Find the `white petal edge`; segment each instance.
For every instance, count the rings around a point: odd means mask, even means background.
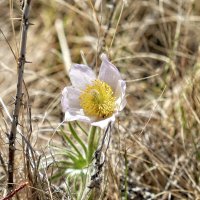
[[[92,126],[96,126],[101,128],[102,129],[106,128],[108,126],[109,122],[114,122],[115,121],[115,117],[116,113],[114,114],[110,117],[99,121],[93,122],[91,124]]]
[[[84,115],[84,113],[82,109],[68,109],[65,113],[65,117],[64,121],[74,121],[76,120],[88,123],[92,123],[91,122],[92,119]]]
[[[119,80],[117,86],[116,90],[114,94],[114,95],[117,99],[116,100],[117,110],[119,111],[123,110],[127,102],[126,101],[125,95],[126,87],[126,82],[122,80]]]
[[[114,122],[115,121],[115,117],[117,114],[118,113],[114,113],[111,117],[98,121],[97,120],[96,122],[94,118],[85,116],[85,115],[82,109],[69,109],[69,110],[65,112],[65,117],[64,121],[74,121],[76,120],[91,124],[92,126],[96,126],[101,128],[102,129],[106,128],[110,122]]]
[[[101,65],[99,73],[99,77],[98,78],[103,81],[107,83],[108,83],[108,85],[112,87],[113,91],[115,92],[118,82],[118,81],[122,79],[120,74],[118,70],[108,59],[106,55],[107,54],[102,54],[101,57],[102,62]]]
[[[72,86],[67,86],[69,87],[65,87],[62,92],[61,105],[63,113],[64,112],[66,112],[69,108],[73,108],[80,109],[80,103],[79,98],[81,91],[78,89]]]
[[[69,76],[73,86],[82,90],[84,90],[87,85],[92,83],[96,78],[96,76],[94,72],[93,72],[91,68],[86,65],[80,64],[75,64],[70,68],[69,75]]]

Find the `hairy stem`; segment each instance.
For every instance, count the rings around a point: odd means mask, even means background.
[[[94,151],[94,142],[96,130],[97,128],[94,126],[92,126],[89,134],[88,141],[88,145],[87,160],[87,161],[89,165],[90,163],[91,162]]]
[[[17,89],[15,103],[15,105],[13,113],[13,118],[10,132],[9,137],[9,146],[8,165],[8,177],[7,188],[9,193],[12,189],[13,191],[14,175],[14,167],[15,147],[15,143],[17,130],[19,114],[22,101],[23,94],[22,90],[23,80],[24,66],[26,62],[25,56],[26,50],[27,35],[27,31],[29,26],[29,19],[28,21],[30,6],[31,0],[26,0],[25,3],[23,10],[22,21],[22,31],[21,35],[20,52],[18,60],[18,72]]]

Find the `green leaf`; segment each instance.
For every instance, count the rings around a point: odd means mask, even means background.
[[[71,146],[77,153],[81,158],[83,158],[82,154],[80,152],[76,146],[75,146],[73,142],[62,129],[60,129],[63,135],[64,139],[68,140],[67,141]]]
[[[82,131],[87,137],[88,135],[88,134],[78,122],[76,122],[77,125]]]
[[[68,123],[69,125],[70,132],[71,132],[73,136],[76,140],[82,147],[85,153],[86,156],[87,154],[87,149],[85,145],[77,134],[72,125],[70,124],[72,123]]]

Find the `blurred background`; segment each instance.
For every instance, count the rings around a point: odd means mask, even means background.
[[[200,33],[200,0],[194,0],[90,0],[32,0],[32,5],[30,13],[30,22],[34,24],[28,29],[27,50],[26,59],[32,63],[25,64],[24,81],[24,99],[26,103],[22,107],[23,129],[30,131],[30,107],[32,124],[31,141],[34,148],[39,153],[49,152],[47,145],[52,138],[55,144],[61,144],[60,138],[55,134],[55,129],[63,118],[60,105],[61,91],[66,85],[70,85],[68,71],[72,63],[86,63],[98,72],[100,64],[99,55],[103,52],[107,53],[113,64],[117,66],[127,83],[127,107],[121,112],[112,135],[112,140],[109,150],[108,160],[106,166],[106,173],[108,177],[104,199],[123,199],[124,186],[126,182],[128,190],[127,199],[200,199],[200,86],[200,54],[199,49]],[[17,59],[19,54],[20,34],[20,24],[22,1],[0,0],[0,96],[2,100],[0,106],[0,150],[6,164],[7,156],[7,140],[5,135],[9,133],[10,121],[5,109],[12,113],[16,90],[17,72]],[[18,142],[16,180],[22,180],[24,167],[20,160],[23,156],[21,142]],[[0,165],[0,193],[5,193],[6,174]],[[62,180],[56,186],[62,185]]]

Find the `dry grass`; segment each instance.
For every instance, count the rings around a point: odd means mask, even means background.
[[[15,181],[16,187],[28,180],[30,184],[18,193],[17,199],[62,199],[54,193],[63,183],[62,179],[53,189],[47,179],[47,173],[44,169],[40,173],[38,167],[41,157],[50,151],[48,144],[50,140],[57,144],[62,144],[60,138],[53,132],[62,119],[60,104],[60,91],[70,82],[67,73],[71,62],[78,63],[83,62],[81,55],[85,54],[86,62],[98,71],[99,61],[98,54],[103,51],[107,52],[115,65],[119,68],[124,78],[127,82],[127,107],[121,114],[113,132],[112,143],[109,149],[109,158],[106,166],[105,175],[107,182],[103,182],[104,194],[103,199],[124,199],[127,194],[127,199],[149,199],[145,194],[151,194],[152,199],[187,199],[196,200],[200,199],[200,95],[200,54],[199,50],[200,12],[200,0],[137,0],[117,1],[48,0],[33,1],[31,13],[31,22],[36,25],[30,27],[28,34],[27,59],[33,62],[26,65],[24,81],[28,92],[24,89],[24,101],[21,112],[19,129],[26,139],[25,141],[19,133],[17,140]],[[5,105],[0,104],[0,155],[4,161],[0,166],[0,197],[5,195],[8,139],[7,138],[11,124],[8,113],[12,113],[17,77],[16,60],[12,53],[17,57],[19,48],[20,22],[15,18],[20,18],[21,14],[19,2],[2,0],[0,4],[0,27],[11,46],[12,52],[2,33],[0,37],[0,95]],[[25,149],[31,144],[32,152]],[[123,194],[125,184],[128,193]],[[62,197],[66,194],[58,192]],[[63,46],[65,39],[68,44]],[[30,126],[30,116],[31,118],[32,130]]]

